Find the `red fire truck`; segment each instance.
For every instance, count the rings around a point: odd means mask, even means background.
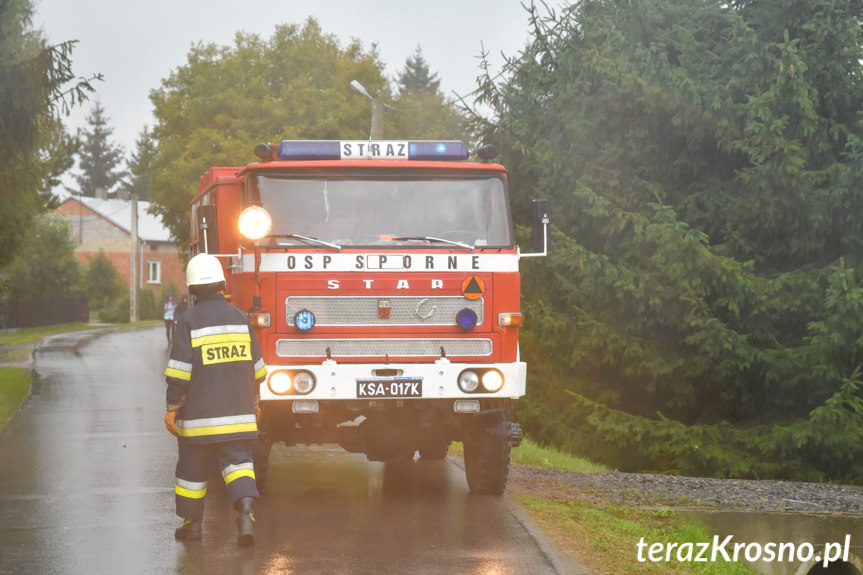
[[[255,462],[259,486],[266,488],[270,446],[281,441],[287,445],[337,443],[350,452],[362,452],[372,461],[444,458],[452,441],[463,442],[466,477],[471,493],[501,494],[506,486],[511,447],[520,444],[521,431],[512,414],[511,402],[525,394],[526,367],[519,357],[520,295],[519,258],[545,254],[548,202],[535,201],[534,253],[521,254],[514,240],[505,169],[481,152],[479,161],[470,162],[467,146],[459,141],[284,141],[277,145],[260,144],[254,150],[261,161],[242,167],[214,167],[204,175],[192,204],[191,255],[205,251],[221,258],[226,269],[226,293],[232,303],[248,313],[261,345],[269,376],[260,389],[262,413]]]

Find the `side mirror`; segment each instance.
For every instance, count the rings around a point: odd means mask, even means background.
[[[548,241],[548,225],[550,221],[550,200],[541,199],[532,201],[532,210],[533,214],[532,221],[532,247],[534,253],[545,255],[547,251]]]

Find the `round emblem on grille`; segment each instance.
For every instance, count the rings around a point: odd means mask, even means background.
[[[436,310],[436,305],[433,299],[427,298],[422,298],[417,304],[414,314],[419,320],[426,320],[432,317]]]

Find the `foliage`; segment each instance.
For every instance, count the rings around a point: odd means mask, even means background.
[[[48,215],[37,216],[31,225],[32,229],[29,241],[21,247],[15,259],[3,270],[8,279],[8,294],[13,297],[23,299],[64,294],[81,290],[83,272],[81,264],[74,257],[75,245],[71,238],[67,222],[61,218],[54,218]]]
[[[137,195],[137,199],[143,201],[149,201],[150,178],[151,165],[156,152],[155,142],[153,140],[151,131],[145,126],[139,133],[138,139],[136,141],[136,149],[132,154],[129,163],[129,173],[130,177],[129,192]]]
[[[197,191],[197,182],[210,166],[238,166],[258,160],[252,153],[257,142],[277,143],[285,139],[368,139],[371,109],[368,99],[348,86],[356,79],[373,95],[389,103],[384,114],[384,132],[387,138],[459,138],[462,132],[459,113],[435,89],[393,99],[374,45],[368,52],[356,39],[344,47],[335,36],[324,33],[312,17],[302,25],[279,25],[269,40],[253,34],[237,33],[232,46],[197,44],[189,52],[186,64],[173,71],[151,95],[156,121],[151,134],[156,150],[149,167],[151,211],[159,215],[181,245],[187,243],[189,223],[189,200]]]
[[[366,98],[349,88],[350,80],[357,80],[373,93],[387,96],[388,86],[375,50],[365,51],[356,39],[344,48],[334,36],[324,34],[315,19],[310,19],[302,26],[278,25],[269,41],[253,34],[237,33],[233,46],[196,44],[189,52],[186,64],[173,71],[151,95],[156,119],[153,135],[157,150],[151,173],[151,209],[160,215],[175,238],[184,244],[188,238],[189,200],[197,191],[197,182],[209,167],[239,165],[258,160],[252,153],[257,142],[276,143],[284,139],[364,139],[368,137],[370,107]]]
[[[398,96],[386,112],[390,122],[387,138],[422,139],[467,139],[467,134],[464,124],[464,118],[452,102],[446,99],[439,89],[440,82],[437,73],[431,73],[419,47],[413,56],[407,59],[405,67],[397,78]]]
[[[124,160],[125,152],[122,146],[111,141],[113,129],[109,127],[104,107],[97,101],[93,106],[87,118],[88,127],[79,133],[80,147],[77,152],[79,165],[81,172],[75,177],[79,188],[76,193],[89,197],[95,197],[100,189],[107,194],[116,193],[118,186],[123,184],[125,173],[121,165]]]
[[[39,32],[31,29],[33,6],[31,0],[9,0],[0,3],[0,182],[0,206],[0,268],[9,263],[27,238],[27,232],[34,217],[50,205],[51,197],[48,188],[57,174],[67,167],[72,142],[65,133],[59,120],[60,115],[81,102],[93,89],[90,82],[99,76],[86,79],[76,78],[71,69],[71,55],[75,42],[71,41],[49,46]]]
[[[400,96],[404,96],[422,94],[435,94],[439,92],[440,79],[438,77],[437,73],[432,74],[422,54],[422,49],[418,46],[413,56],[409,57],[406,61],[404,69],[399,74],[397,79],[398,91]]]
[[[157,303],[153,290],[149,288],[143,288],[138,290],[137,295],[137,303],[139,320],[147,320],[162,319],[162,312],[161,308]]]
[[[833,0],[708,3],[692,0],[645,3],[586,0],[543,15],[531,7],[532,41],[523,53],[509,60],[503,78],[480,77],[476,105],[494,110],[491,119],[475,112],[471,123],[476,139],[495,143],[511,173],[511,194],[519,223],[528,223],[530,198],[547,197],[553,201],[551,256],[523,264],[525,326],[521,351],[531,367],[531,388],[520,414],[534,438],[586,444],[596,440],[633,465],[656,469],[669,466],[695,473],[863,478],[853,460],[860,450],[861,399],[857,371],[863,362],[863,285],[859,276],[863,235],[863,130],[858,104],[863,100],[860,21],[863,3]]]
[[[128,321],[130,305],[127,286],[113,264],[101,251],[96,257],[89,258],[86,276],[87,292],[89,296],[91,313],[95,313],[101,321],[114,323]],[[125,295],[125,308],[121,314],[122,302]]]

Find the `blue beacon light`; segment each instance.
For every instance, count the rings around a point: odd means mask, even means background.
[[[456,319],[458,326],[465,331],[472,329],[477,325],[478,319],[477,313],[467,307],[458,312]]]
[[[313,328],[315,324],[315,315],[310,311],[305,309],[296,313],[294,317],[294,324],[300,331],[306,332]]]

